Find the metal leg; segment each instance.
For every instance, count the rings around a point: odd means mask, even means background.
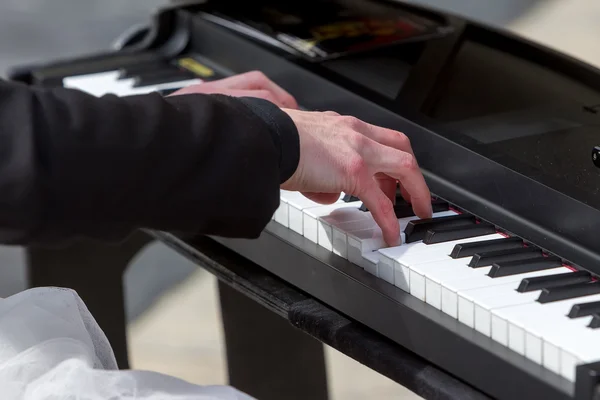
[[[29,287],[59,286],[76,290],[106,335],[114,351],[120,369],[129,369],[126,330],[125,302],[123,287],[123,274],[132,258],[152,239],[145,234],[137,233],[118,245],[107,245],[99,242],[81,241],[63,248],[48,248],[32,247],[27,249],[27,257],[29,280]]]
[[[272,312],[223,283],[219,282],[220,302],[226,345],[229,379],[230,384],[240,390],[261,400],[298,399],[327,400],[328,394],[325,359],[323,347],[320,342],[293,327],[288,321]]]

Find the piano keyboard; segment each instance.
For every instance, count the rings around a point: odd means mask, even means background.
[[[397,196],[396,212],[402,233],[402,245],[388,248],[383,241],[381,231],[368,211],[358,199],[343,194],[333,205],[321,205],[306,198],[299,193],[281,190],[279,207],[272,217],[274,221],[289,228],[322,247],[344,258],[373,275],[395,286],[549,370],[574,382],[576,365],[600,360],[600,348],[594,345],[600,337],[600,284],[587,271],[579,271],[517,237],[498,232],[496,228],[467,214],[456,211],[439,200],[434,200],[434,213],[431,219],[423,220],[413,215],[409,205]]]
[[[202,82],[222,78],[214,70],[191,57],[184,57],[170,63],[153,61],[124,67],[118,69],[66,77],[62,79],[63,87],[81,90],[98,97],[108,94],[113,94],[119,96],[139,95],[157,92],[165,96],[184,87]]]

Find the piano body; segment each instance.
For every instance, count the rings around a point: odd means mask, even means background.
[[[282,190],[281,205],[259,240],[216,238],[208,239],[240,255],[327,306],[364,325],[493,398],[596,399],[600,354],[600,242],[600,70],[524,39],[462,18],[404,4],[370,1],[338,2],[349,8],[381,12],[377,7],[391,7],[401,15],[413,15],[421,35],[357,51],[320,53],[318,48],[260,31],[260,25],[238,22],[248,14],[257,19],[268,15],[248,10],[277,9],[292,20],[296,8],[325,14],[332,1],[279,2],[253,1],[235,12],[234,2],[180,2],[157,12],[147,34],[139,35],[121,50],[15,68],[10,78],[33,85],[74,87],[98,95],[109,92],[124,95],[157,91],[166,94],[188,84],[258,69],[292,93],[303,107],[310,110],[332,110],[407,133],[434,196],[437,211],[431,221],[418,221],[400,199],[396,208],[406,244],[386,249],[368,211],[359,200],[343,197],[333,206],[321,206]],[[193,248],[204,239],[160,232],[152,234],[175,248]]]

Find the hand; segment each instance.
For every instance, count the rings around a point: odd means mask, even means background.
[[[408,138],[402,133],[368,124],[353,117],[343,116],[333,112],[309,112],[287,109],[283,109],[292,119],[298,128],[300,140],[300,160],[296,171],[288,180],[281,185],[282,189],[302,192],[306,197],[323,204],[331,204],[339,198],[341,192],[353,195],[362,200],[372,213],[374,219],[381,228],[384,239],[389,246],[398,245],[400,236],[399,225],[393,208],[396,192],[396,183],[400,181],[403,197],[412,204],[416,215],[421,218],[428,218],[432,216],[431,194],[420,171]]]
[[[238,97],[250,97],[261,98],[269,101],[280,107],[292,109],[297,109],[298,105],[295,99],[289,93],[269,79],[261,72],[256,71],[249,72],[214,81],[209,81],[189,86],[181,89],[171,94],[170,96],[190,94],[220,94]]]

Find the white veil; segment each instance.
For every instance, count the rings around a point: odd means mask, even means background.
[[[0,398],[10,400],[185,400],[213,399],[226,400],[252,400],[252,398],[228,386],[199,386],[162,374],[146,371],[118,370],[114,355],[106,337],[78,295],[73,290],[58,288],[34,288],[0,300]]]

